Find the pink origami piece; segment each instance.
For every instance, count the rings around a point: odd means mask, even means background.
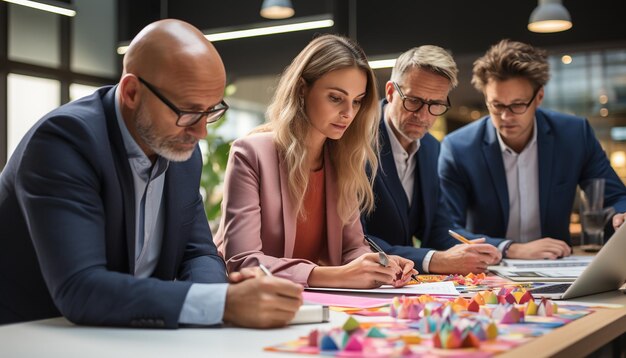
[[[507,303],[513,304],[517,303],[517,299],[515,297],[512,293],[507,293],[504,298]]]
[[[558,309],[556,303],[555,303],[551,300],[544,297],[539,304],[537,310],[537,315],[539,316],[543,316],[548,317],[552,316],[556,313]]]
[[[346,344],[343,348],[346,351],[356,352],[360,352],[363,351],[363,345],[364,337],[359,334],[352,334],[349,338]]]
[[[507,324],[518,323],[523,322],[523,314],[513,305],[502,305],[495,309],[492,314],[493,319],[500,323]]]

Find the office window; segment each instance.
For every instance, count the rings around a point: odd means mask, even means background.
[[[89,95],[93,93],[93,92],[100,87],[98,87],[72,83],[69,88],[70,94],[70,101],[74,101],[75,100]]]
[[[116,45],[117,24],[115,19],[117,2],[109,0],[105,1],[99,0],[73,0],[78,15],[73,19],[73,29],[71,37],[71,71],[107,77],[114,77],[118,75],[116,67],[117,60]]]
[[[9,74],[7,79],[8,94],[7,153],[9,158],[16,147],[26,132],[44,115],[60,105],[60,81],[14,74]]]
[[[50,13],[18,5],[9,4],[8,55],[9,59],[16,61],[46,66],[55,68],[60,66],[60,41],[59,37],[60,25],[60,15]]]

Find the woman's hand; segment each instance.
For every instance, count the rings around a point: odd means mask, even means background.
[[[395,287],[403,287],[411,280],[412,276],[418,274],[418,271],[414,269],[414,262],[400,256],[393,255],[389,255],[389,260],[394,263],[399,267],[400,271],[396,273],[396,278],[392,284]]]
[[[388,256],[388,266],[382,266],[379,253],[368,253],[361,256],[346,265],[340,266],[315,267],[309,277],[308,284],[312,287],[366,288],[376,288],[385,284],[400,287],[405,285],[410,279],[410,275],[417,272],[413,269],[413,262],[397,256]]]

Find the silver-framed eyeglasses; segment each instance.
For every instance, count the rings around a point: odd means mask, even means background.
[[[192,126],[199,122],[202,118],[206,117],[206,125],[218,121],[229,108],[228,104],[223,100],[218,104],[204,111],[189,111],[181,110],[156,89],[156,87],[142,78],[138,76],[138,80],[175,113],[178,117],[175,124],[180,127],[187,127]]]
[[[504,111],[508,109],[511,113],[516,114],[524,114],[535,99],[541,87],[538,87],[534,92],[532,98],[528,102],[524,103],[514,103],[507,105],[502,104],[498,103],[486,102],[487,106],[493,114],[500,115],[504,113]]]
[[[392,82],[395,89],[403,100],[403,105],[404,109],[410,112],[417,112],[425,105],[427,105],[428,111],[431,115],[438,116],[445,114],[451,106],[450,102],[449,97],[445,98],[447,103],[442,103],[438,101],[428,101],[424,99],[417,97],[411,97],[405,96],[399,86],[396,82]]]

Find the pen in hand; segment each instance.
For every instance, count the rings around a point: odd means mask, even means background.
[[[448,230],[449,234],[454,238],[464,244],[473,245],[477,243],[477,242],[472,241],[468,240],[468,239],[452,230]],[[498,262],[501,260],[501,256],[498,260],[499,261],[493,261],[494,264]],[[483,252],[481,253],[489,255],[489,252]],[[488,264],[488,262],[483,262],[486,264]]]
[[[465,244],[474,244],[474,243],[463,236],[451,230],[448,230],[449,234],[454,238],[459,241]]]
[[[261,270],[266,276],[271,277],[273,276],[271,272],[267,267],[260,263],[259,262],[259,267]]]
[[[294,317],[288,324],[310,323],[314,323],[329,322],[329,310],[328,306],[324,305],[301,305],[296,313]],[[269,277],[273,277],[271,271],[263,264],[259,263],[259,268],[265,275]]]
[[[387,267],[389,259],[388,258],[386,254],[375,242],[366,235],[364,235],[365,240],[366,240],[373,251],[379,253],[379,264],[382,266]]]
[[[386,267],[388,264],[388,258],[386,254],[375,242],[375,241],[370,238],[366,235],[363,236],[365,240],[369,245],[372,250],[379,253],[379,262],[381,265]],[[416,281],[419,282],[416,275],[412,273],[411,278]]]

